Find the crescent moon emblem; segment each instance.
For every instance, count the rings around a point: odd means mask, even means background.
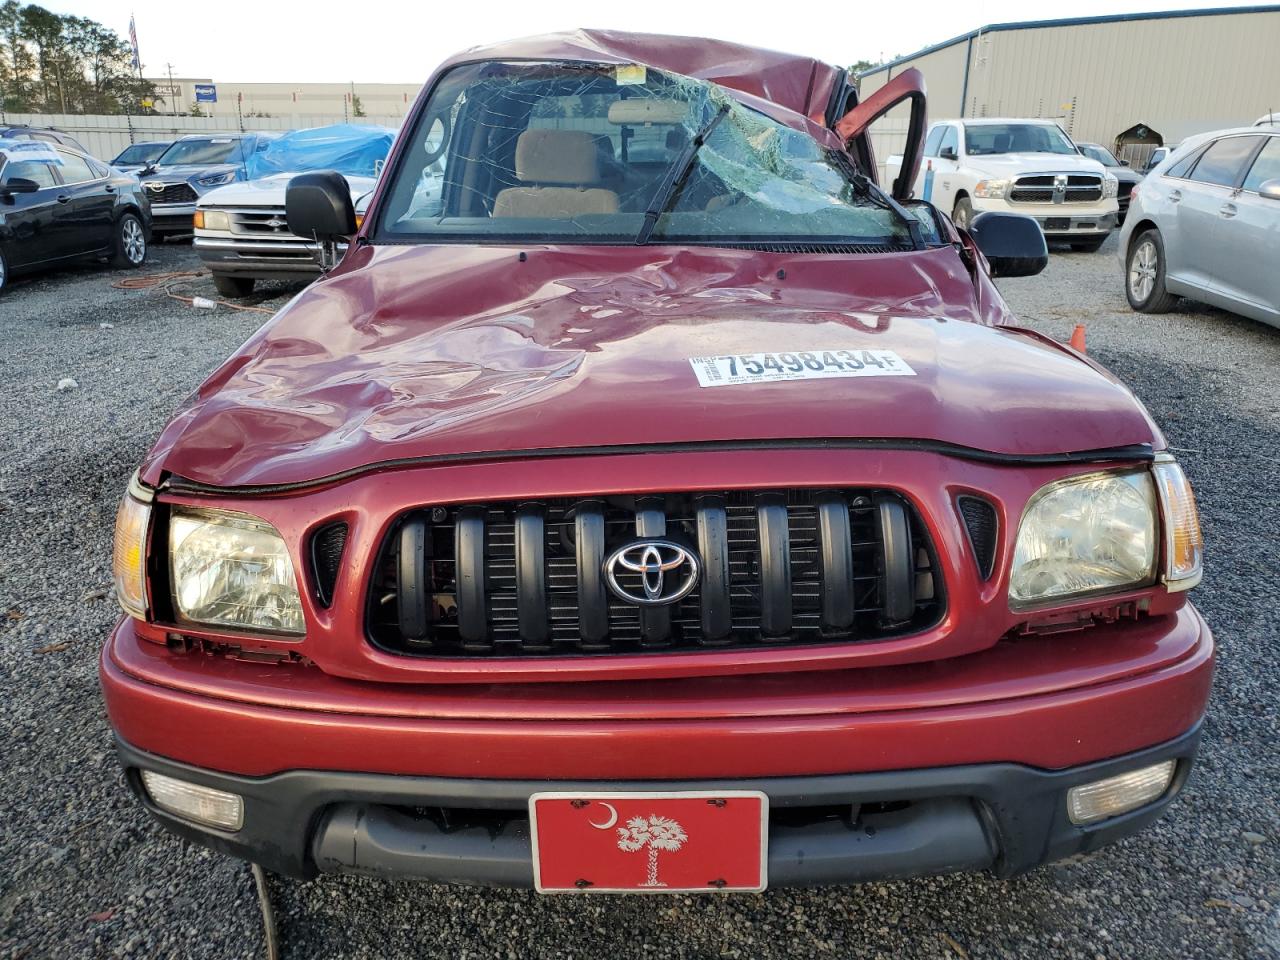
[[[609,810],[609,817],[606,822],[598,824],[589,820],[588,822],[593,828],[604,830],[611,828],[617,823],[618,815],[616,808],[611,804],[603,801],[601,805]]]

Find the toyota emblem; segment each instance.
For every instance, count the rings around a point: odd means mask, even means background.
[[[604,570],[608,587],[620,600],[640,606],[656,606],[674,603],[686,596],[696,587],[700,572],[700,563],[692,551],[672,541],[659,539],[643,539],[630,542],[613,551],[605,560]],[[629,573],[638,575],[640,591],[619,582],[619,578]]]
[[[164,182],[154,181],[144,183],[144,186],[148,189],[154,192],[158,192],[163,191],[166,185]]]

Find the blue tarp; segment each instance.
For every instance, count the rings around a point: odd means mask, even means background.
[[[340,124],[289,132],[273,140],[262,150],[251,155],[246,165],[247,178],[252,180],[278,173],[292,173],[319,170],[335,170],[345,175],[373,177],[377,175],[379,163],[386,158],[395,135],[394,129],[376,126]]]

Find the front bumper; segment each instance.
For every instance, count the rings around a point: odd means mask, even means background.
[[[162,204],[152,203],[151,207],[153,223],[153,230],[158,233],[191,233],[193,229],[193,217],[196,210],[196,201],[188,203],[174,204]]]
[[[340,680],[311,668],[175,652],[139,637],[126,619],[104,647],[99,675],[129,782],[152,812],[174,832],[287,874],[305,877],[320,871],[358,871],[516,886],[532,884],[526,803],[534,790],[762,789],[771,800],[770,883],[776,885],[841,882],[947,871],[989,869],[1003,877],[1110,841],[1145,825],[1162,810],[1189,772],[1212,677],[1213,637],[1190,604],[1174,613],[1067,635],[1019,640],[980,653],[921,665],[794,675],[661,681],[441,687]],[[1150,806],[1092,827],[1074,827],[1065,817],[1067,788],[1172,757],[1180,761],[1172,790]],[[140,789],[143,768],[244,796],[246,825],[236,834],[201,828],[156,810]],[[1069,678],[1050,669],[1055,652],[1069,654]],[[946,679],[946,691],[931,691],[926,678]],[[821,687],[821,703],[805,693]]]
[[[1036,220],[1048,238],[1074,238],[1085,239],[1109,234],[1117,226],[1119,205],[1114,198],[1095,205],[1076,203],[1062,204],[1026,203],[1012,203],[1003,199],[972,198],[971,202],[975,213],[986,212],[1014,213],[1029,216]]]
[[[1004,763],[828,776],[696,781],[574,781],[455,779],[298,770],[258,779],[217,773],[147,754],[121,740],[116,745],[132,790],[165,827],[178,835],[293,877],[308,879],[319,873],[359,873],[511,887],[533,886],[528,796],[539,791],[621,792],[645,790],[761,790],[769,795],[768,872],[771,887],[857,882],[983,869],[1005,878],[1047,862],[1094,849],[1140,830],[1159,816],[1186,783],[1201,739],[1198,725],[1181,736],[1148,749],[1109,760],[1056,771]],[[1161,799],[1092,826],[1076,826],[1067,818],[1067,789],[1170,759],[1178,761],[1172,784]],[[243,796],[245,825],[235,834],[199,826],[155,808],[141,784],[142,768]]]
[[[192,243],[202,261],[215,273],[239,276],[282,279],[311,279],[321,272],[315,256],[316,245],[303,240],[256,240],[252,238],[242,238],[207,236],[197,232]],[[343,243],[338,252],[346,251]]]

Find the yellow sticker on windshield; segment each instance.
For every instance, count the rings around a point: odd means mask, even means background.
[[[647,76],[647,71],[645,65],[635,64],[618,65],[615,69],[615,83],[620,86],[645,84]]]

